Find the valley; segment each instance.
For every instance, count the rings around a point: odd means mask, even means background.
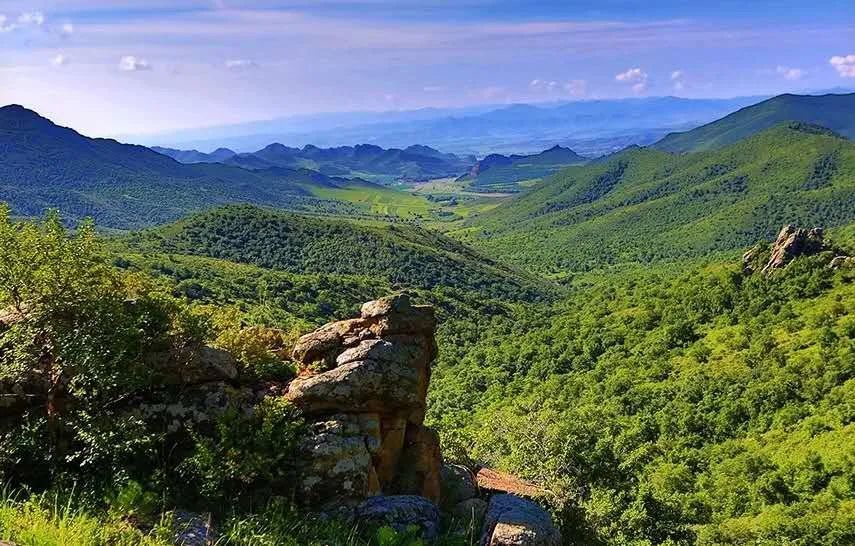
[[[855,93],[820,96],[781,95],[752,105],[733,99],[718,121],[594,156],[556,144],[507,154],[454,155],[414,140],[402,147],[359,144],[290,147],[267,140],[254,153],[150,148],[83,136],[19,105],[0,108],[0,449],[0,480],[14,492],[0,494],[0,539],[23,544],[178,544],[175,522],[187,517],[202,528],[215,527],[223,544],[471,545],[481,543],[516,544],[484,521],[504,502],[519,502],[536,545],[846,544],[855,539],[855,413],[855,132]],[[509,128],[527,115],[550,143],[550,110],[608,109],[619,119],[627,108],[594,101],[534,110],[509,106],[504,113]],[[352,518],[385,501],[404,503],[412,529],[394,519],[369,529]],[[686,125],[688,103],[648,99],[639,120],[662,113],[660,126]],[[476,480],[481,470],[508,473],[526,494],[510,499]],[[46,498],[72,506],[61,521]],[[80,531],[73,539],[55,538],[71,527]],[[710,100],[710,113],[726,106]]]

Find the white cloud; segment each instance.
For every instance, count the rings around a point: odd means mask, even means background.
[[[4,14],[0,14],[0,32],[8,32],[14,30],[17,26],[9,21],[8,17]]]
[[[51,59],[51,64],[55,66],[62,66],[67,64],[70,62],[70,58],[66,55],[62,54],[58,54]]]
[[[631,83],[633,84],[631,88],[635,94],[640,94],[647,90],[648,74],[638,67],[634,67],[616,75],[614,80],[624,83]]]
[[[673,81],[681,80],[683,76],[683,71],[678,69],[671,72],[670,79]]]
[[[45,21],[45,17],[43,13],[39,11],[34,11],[30,12],[25,12],[20,14],[18,18],[18,23],[22,25],[30,25],[41,26]]]
[[[144,59],[138,58],[135,56],[129,55],[131,56],[123,56],[120,60],[118,67],[120,71],[138,71],[149,70],[151,67],[149,63]]]
[[[225,65],[228,69],[233,70],[240,70],[254,68],[258,66],[254,61],[246,59],[232,59],[225,61]]]
[[[628,69],[624,72],[620,73],[615,76],[616,81],[632,83],[633,82],[647,82],[648,74],[641,69],[637,67]]]
[[[72,23],[68,22],[61,25],[60,30],[61,34],[65,36],[69,36],[74,33],[74,27]]]
[[[776,72],[783,77],[788,80],[798,80],[802,78],[805,73],[802,69],[783,66],[779,66],[776,68]]]
[[[851,54],[844,56],[834,56],[828,61],[841,77],[848,78],[855,78],[855,54]]]
[[[431,93],[439,92],[445,90],[445,87],[443,86],[429,85],[431,86],[424,86],[423,89],[424,92]]]
[[[529,87],[534,91],[541,93],[558,94],[565,94],[574,97],[579,97],[584,96],[587,92],[587,82],[584,80],[571,80],[563,83],[555,80],[550,80],[534,79],[529,83]]]

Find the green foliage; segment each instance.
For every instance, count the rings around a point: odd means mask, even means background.
[[[742,275],[737,264],[717,264],[680,270],[638,267],[575,277],[569,296],[559,304],[516,307],[511,315],[445,326],[440,340],[441,356],[432,376],[429,421],[440,429],[443,446],[465,446],[468,456],[541,482],[553,492],[555,509],[564,514],[565,536],[580,543],[653,544],[843,544],[855,537],[855,469],[851,457],[855,436],[851,399],[855,380],[855,271],[827,269],[828,256],[800,259],[770,278]]]
[[[295,479],[295,462],[299,440],[304,432],[303,424],[296,409],[285,398],[266,397],[247,415],[244,408],[234,405],[228,408],[217,417],[214,434],[196,434],[194,452],[181,465],[179,473],[196,485],[201,502],[213,507],[220,506],[224,503],[231,503],[233,508],[248,497],[260,499],[267,498],[274,492],[281,494],[292,489]]]

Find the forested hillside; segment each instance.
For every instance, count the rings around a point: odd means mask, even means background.
[[[783,223],[832,227],[850,222],[855,208],[855,144],[818,127],[799,124],[779,126],[715,152],[677,156],[651,149],[633,148],[585,166],[565,169],[533,190],[468,222],[468,226],[457,233],[458,237],[491,255],[507,259],[522,267],[552,273],[582,270],[613,263],[671,260],[740,248],[774,236]]]
[[[744,108],[713,122],[682,133],[672,133],[653,145],[654,148],[672,152],[693,152],[719,149],[733,143],[784,122],[799,122],[819,125],[830,129],[848,138],[855,138],[855,94],[831,94],[819,96],[783,94]]]
[[[743,273],[737,260],[698,265],[610,268],[576,278],[567,297],[556,306],[518,308],[514,314],[446,325],[431,394],[430,420],[440,429],[446,450],[535,479],[549,488],[564,519],[565,538],[573,544],[790,544],[837,545],[855,541],[855,467],[851,453],[855,440],[855,415],[852,410],[855,374],[855,269],[830,270],[832,251],[819,256],[800,259],[770,276]],[[855,232],[850,224],[848,242],[852,254]]]
[[[413,226],[326,218],[320,219],[245,206],[232,206],[197,215],[173,224],[131,236],[127,240],[132,248],[214,257],[294,273],[359,275],[406,287],[426,288],[443,287],[526,300],[542,297],[545,284],[534,277],[508,267],[438,233]]]

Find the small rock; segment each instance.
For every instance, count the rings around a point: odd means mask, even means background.
[[[214,530],[210,524],[210,515],[206,516],[190,512],[179,510],[172,512],[172,525],[174,536],[174,544],[177,546],[209,546],[215,544],[217,538]]]
[[[561,536],[559,531],[554,525],[548,512],[533,502],[513,495],[501,494],[492,496],[486,513],[482,530],[481,546],[558,546],[561,542]]]
[[[855,257],[851,256],[835,256],[829,264],[829,268],[834,269],[840,269],[855,268]]]
[[[369,498],[360,504],[356,510],[357,520],[373,527],[389,526],[400,532],[405,532],[414,525],[420,529],[423,537],[428,540],[433,540],[438,536],[439,528],[439,511],[435,504],[425,498],[413,495],[394,495],[390,496],[377,496]]]

